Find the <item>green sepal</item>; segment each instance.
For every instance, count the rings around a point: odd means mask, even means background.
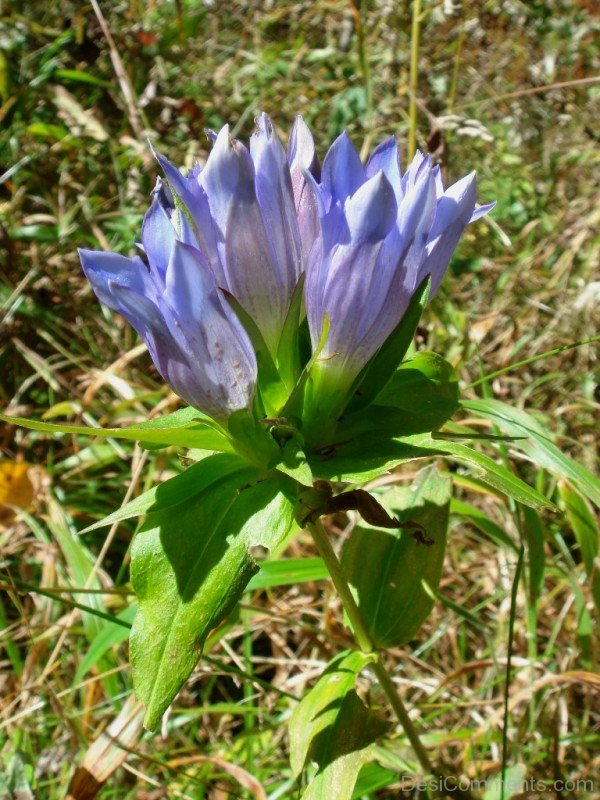
[[[292,296],[289,309],[282,330],[276,356],[276,363],[279,374],[289,396],[301,374],[299,340],[300,322],[303,313],[303,294],[305,278],[303,273],[299,279]]]

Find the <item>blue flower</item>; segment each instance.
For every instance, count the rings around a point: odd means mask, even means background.
[[[431,297],[437,289],[460,237],[467,224],[488,212],[493,204],[476,208],[476,173],[469,174],[444,191],[439,166],[434,166],[428,156],[417,153],[405,174],[401,174],[397,143],[393,137],[379,145],[364,167],[347,134],[343,133],[332,145],[323,161],[320,182],[309,169],[302,174],[316,201],[320,227],[308,257],[305,293],[306,307],[313,349],[320,347],[318,369],[328,375],[327,386],[335,385],[337,390],[347,388],[400,322],[413,294],[427,276],[431,277]]]
[[[254,396],[257,373],[256,357],[248,336],[216,284],[214,276],[201,252],[178,238],[173,224],[160,200],[156,196],[143,224],[142,238],[148,265],[139,257],[127,258],[117,254],[84,250],[79,251],[83,269],[99,299],[106,305],[122,314],[142,337],[160,374],[185,401],[217,420],[225,422],[230,413],[250,407]]]
[[[315,361],[311,369],[312,398],[328,391],[342,397],[362,369],[400,322],[416,289],[428,275],[435,293],[464,227],[492,207],[475,208],[475,177],[472,173],[444,191],[439,168],[418,152],[405,174],[401,174],[397,145],[393,137],[376,148],[365,167],[345,132],[337,138],[320,166],[310,131],[300,116],[296,119],[285,152],[267,115],[261,114],[248,149],[229,135],[228,125],[210,136],[214,145],[203,169],[198,164],[185,175],[162,156],[156,155],[165,177],[157,185],[142,227],[141,255],[131,258],[109,253],[80,250],[81,264],[100,301],[122,314],[142,336],[161,375],[184,400],[225,425],[232,412],[255,408],[259,383],[256,349],[286,377],[276,388],[271,373],[264,380],[275,394],[258,398],[264,407],[277,411],[298,374],[298,302],[291,303],[300,278],[306,272],[304,300]],[[288,315],[297,331],[290,339]]]

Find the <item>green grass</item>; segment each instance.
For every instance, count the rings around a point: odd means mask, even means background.
[[[410,123],[411,4],[330,2],[276,3],[119,2],[101,4],[134,99],[127,99],[91,4],[4,1],[0,35],[0,411],[112,427],[177,408],[129,326],[96,303],[79,270],[77,245],[131,251],[156,173],[145,136],[180,165],[206,156],[205,130],[231,120],[239,136],[249,136],[256,111],[267,110],[285,137],[296,112],[305,115],[321,149],[346,126],[359,147],[396,132],[406,154]],[[598,316],[598,118],[600,86],[591,2],[474,2],[446,14],[449,3],[422,1],[415,135],[418,147],[433,146],[449,180],[477,168],[480,200],[499,200],[490,222],[471,227],[419,332],[419,347],[440,351],[456,366],[471,399],[495,397],[532,413],[549,437],[581,466],[596,473],[598,350],[594,344],[559,349],[594,335]],[[598,747],[597,560],[598,523],[585,485],[535,456],[524,458],[509,444],[490,452],[559,505],[557,513],[538,513],[508,503],[459,470],[445,571],[436,608],[414,643],[388,655],[423,736],[455,773],[482,779],[502,769],[505,689],[508,708],[506,763],[541,781],[593,779]],[[94,740],[119,715],[133,714],[126,637],[131,618],[128,567],[132,522],[80,536],[76,533],[180,468],[184,452],[140,449],[128,443],[51,436],[4,427],[0,429],[1,464],[32,464],[20,498],[13,487],[0,517],[0,670],[4,703],[0,715],[0,797],[11,797],[3,783],[31,787],[32,797],[61,799]],[[295,701],[333,655],[352,641],[318,562],[291,562],[256,581],[237,616],[213,636],[205,658],[171,710],[162,735],[139,732],[106,752],[107,780],[100,797],[116,799],[261,797],[256,781],[271,800],[299,796],[288,766],[286,725]],[[389,798],[415,758],[398,729],[380,754],[380,764],[364,769],[357,797]],[[315,558],[309,537],[299,536],[284,555],[291,559]],[[462,415],[483,432],[495,432],[494,421],[471,409]],[[522,579],[510,604],[520,542],[526,543]],[[510,620],[514,622],[510,682],[506,680]],[[336,516],[329,529],[340,534],[347,520]],[[373,684],[370,700],[384,706],[384,698]],[[514,369],[476,383],[514,363]]]

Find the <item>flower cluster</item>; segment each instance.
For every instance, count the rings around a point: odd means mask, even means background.
[[[124,315],[143,338],[161,375],[184,400],[225,425],[233,412],[254,407],[260,382],[256,353],[262,348],[277,365],[280,344],[296,288],[304,275],[304,306],[315,364],[321,383],[347,392],[356,377],[399,324],[417,287],[430,275],[432,294],[437,288],[465,226],[487,212],[492,205],[476,207],[476,185],[474,172],[444,190],[439,167],[419,152],[403,175],[396,141],[392,137],[378,146],[364,166],[346,133],[336,139],[320,166],[310,131],[301,117],[296,118],[286,153],[267,115],[261,114],[248,148],[230,136],[228,125],[210,136],[214,143],[204,168],[197,165],[184,175],[161,155],[156,155],[165,177],[159,180],[143,224],[140,255],[130,258],[110,253],[80,250],[81,264],[100,301]]]

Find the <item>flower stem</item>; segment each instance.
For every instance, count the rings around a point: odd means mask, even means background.
[[[307,526],[322,558],[326,565],[334,585],[339,595],[349,620],[358,645],[363,652],[377,654],[377,658],[372,667],[388,699],[413,748],[421,766],[426,773],[435,774],[433,766],[410,718],[407,710],[385,666],[372,641],[360,611],[344,575],[340,562],[321,522],[317,520]]]
[[[318,519],[305,524],[312,536],[321,557],[326,565],[333,583],[339,595],[351,625],[357,643],[363,652],[376,655],[376,659],[371,665],[385,693],[396,716],[407,736],[424,773],[437,779],[438,783],[431,790],[432,796],[440,798],[447,795],[456,800],[476,800],[471,792],[460,787],[455,780],[449,782],[441,769],[434,767],[392,679],[381,657],[371,638],[366,625],[343,572],[342,567],[322,523]]]
[[[309,530],[320,554],[326,566],[344,607],[357,643],[362,651],[366,653],[374,653],[375,649],[357,604],[344,575],[341,564],[334,550],[327,534],[320,520],[306,524]]]

